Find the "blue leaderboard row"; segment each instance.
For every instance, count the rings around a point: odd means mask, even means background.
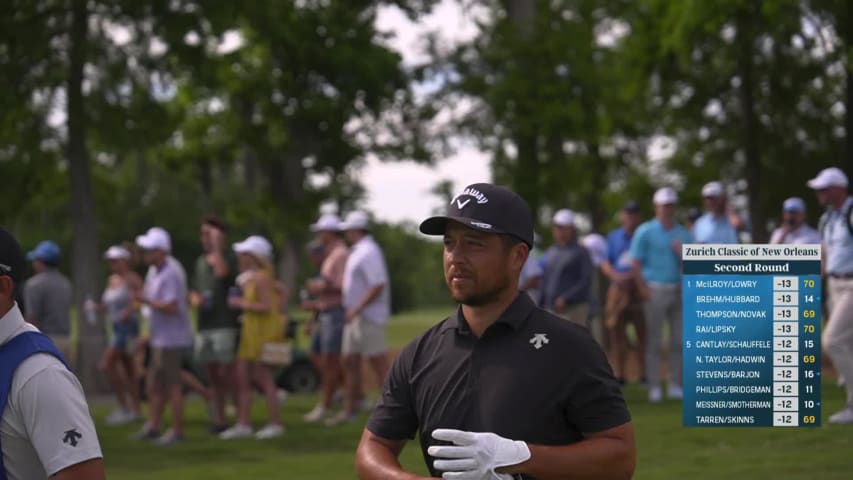
[[[812,427],[820,425],[820,350],[821,298],[820,245],[705,245],[690,244],[682,246],[683,272],[683,425],[690,426]]]

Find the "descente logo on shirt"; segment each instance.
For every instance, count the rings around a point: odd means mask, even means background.
[[[451,204],[455,203],[458,208],[461,209],[470,202],[471,198],[462,201],[461,197],[467,196],[476,199],[478,204],[484,204],[488,203],[488,199],[483,193],[476,189],[472,188],[467,188],[458,194],[451,200]]]

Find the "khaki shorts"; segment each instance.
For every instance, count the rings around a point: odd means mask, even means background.
[[[343,331],[342,352],[344,355],[351,354],[357,354],[367,357],[371,357],[385,354],[387,350],[385,333],[386,327],[383,325],[377,325],[364,320],[360,317],[356,317],[345,325]]]
[[[231,363],[235,360],[237,345],[237,330],[230,328],[219,328],[199,331],[196,337],[195,346],[195,355],[199,364],[204,365],[215,363],[226,364]]]
[[[180,383],[181,379],[180,375],[183,361],[187,352],[187,348],[151,348],[151,360],[149,368],[151,379],[155,383],[162,386],[172,386]]]

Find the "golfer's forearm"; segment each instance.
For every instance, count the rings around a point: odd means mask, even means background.
[[[404,471],[397,458],[388,448],[372,440],[368,440],[360,445],[356,457],[356,466],[358,478],[362,480],[422,480],[429,477],[422,477],[415,474]]]
[[[631,480],[635,466],[635,452],[632,442],[616,438],[591,438],[575,444],[564,446],[551,446],[529,445],[531,457],[528,461],[497,471],[503,473],[522,473],[540,480]]]

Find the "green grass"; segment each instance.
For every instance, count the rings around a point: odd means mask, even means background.
[[[319,425],[305,425],[300,417],[313,406],[317,398],[309,396],[291,396],[281,409],[288,431],[285,437],[270,441],[247,440],[224,442],[207,435],[207,415],[201,402],[193,400],[188,407],[187,442],[176,446],[161,448],[127,439],[135,427],[110,427],[103,425],[102,420],[109,410],[108,406],[94,406],[109,478],[128,480],[155,478],[164,480],[269,479],[341,480],[354,478],[353,456],[366,415],[359,424],[332,429]],[[680,403],[647,404],[643,389],[633,386],[625,390],[636,430],[638,454],[637,480],[686,478],[693,479],[741,478],[783,480],[850,479],[850,453],[853,448],[853,430],[849,427],[824,426],[811,429],[735,428],[682,428]],[[451,309],[440,308],[395,317],[389,329],[389,343],[398,347],[445,316]],[[823,421],[843,404],[842,390],[829,383],[823,385]],[[403,452],[402,462],[408,469],[423,474],[425,470],[417,443],[410,443]],[[257,427],[263,422],[263,406],[257,398],[253,417]]]

